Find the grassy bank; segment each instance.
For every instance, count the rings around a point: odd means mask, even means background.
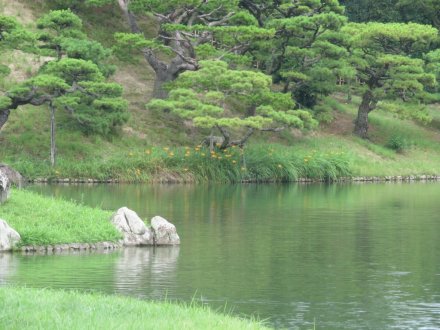
[[[212,152],[208,149],[200,146],[190,147],[151,147],[143,149],[133,148],[129,151],[122,150],[106,159],[91,157],[85,159],[81,162],[60,158],[57,165],[54,169],[45,161],[41,162],[30,159],[18,159],[12,163],[13,167],[29,179],[42,178],[56,179],[63,178],[92,178],[101,180],[114,179],[131,182],[154,182],[161,181],[184,182],[230,182],[253,181],[259,182],[276,181],[294,181],[299,178],[330,179],[350,175],[350,156],[343,152],[333,151],[329,152],[313,150],[298,150],[298,148],[288,148],[275,144],[252,145],[244,150],[236,148],[224,151],[216,150]]]
[[[14,228],[21,236],[20,246],[29,245],[47,245],[69,243],[92,243],[106,241],[116,241],[121,238],[120,234],[116,230],[109,221],[112,212],[105,211],[84,206],[58,199],[44,197],[34,193],[23,190],[13,190],[10,199],[0,207],[0,218],[6,220],[10,226]]]
[[[284,132],[269,139],[265,135],[256,136],[244,150],[232,149],[225,153],[218,150],[211,154],[209,149],[198,146],[202,134],[192,136],[171,125],[152,135],[134,136],[128,127],[118,135],[107,140],[97,136],[84,136],[68,127],[60,126],[57,137],[58,158],[56,167],[52,168],[48,161],[49,147],[48,122],[43,122],[44,109],[26,109],[14,111],[7,126],[0,134],[0,160],[12,166],[29,178],[90,178],[103,180],[114,179],[130,182],[155,182],[159,181],[190,182],[290,181],[300,178],[331,179],[342,176],[440,175],[440,132],[435,126],[437,122],[437,109],[433,109],[434,120],[429,127],[407,120],[398,120],[391,114],[379,111],[371,114],[370,140],[362,140],[351,134],[356,108],[355,103],[342,106],[333,112],[334,120],[328,124],[322,125],[319,130],[304,135],[297,132]]]
[[[263,325],[259,322],[243,320],[227,315],[217,314],[207,307],[167,303],[154,303],[123,297],[60,291],[5,287],[0,289],[0,328],[11,329],[264,329]]]

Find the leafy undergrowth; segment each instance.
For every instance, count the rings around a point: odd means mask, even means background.
[[[11,164],[28,178],[48,178],[52,179],[71,178],[92,178],[101,180],[116,179],[129,182],[238,182],[246,181],[261,182],[285,182],[294,181],[300,178],[308,178],[322,180],[332,180],[342,176],[351,176],[350,165],[350,156],[342,151],[335,151],[299,150],[293,147],[289,148],[274,144],[256,144],[245,149],[233,148],[224,151],[217,149],[211,151],[203,146],[187,147],[150,147],[140,150],[135,148],[131,151],[121,151],[106,159],[94,157],[86,158],[80,162],[73,159],[59,158],[56,168],[51,168],[47,161],[37,161],[27,158],[16,158]]]
[[[227,315],[217,314],[208,307],[165,302],[148,302],[120,296],[106,296],[98,294],[86,294],[73,291],[60,291],[41,289],[2,287],[0,291],[0,325],[6,329],[159,329],[266,329],[261,322],[241,319]]]
[[[21,236],[20,246],[27,245],[45,245],[69,243],[90,243],[106,241],[116,241],[121,238],[120,233],[111,225],[110,220],[111,212],[105,211],[95,208],[79,205],[75,203],[59,199],[44,197],[32,192],[21,190],[12,190],[10,199],[5,203],[0,206],[0,218],[5,219]]]

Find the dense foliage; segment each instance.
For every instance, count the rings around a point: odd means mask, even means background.
[[[172,112],[184,119],[191,119],[197,127],[216,129],[221,133],[222,139],[218,141],[220,149],[225,149],[234,146],[243,147],[247,140],[256,130],[265,131],[278,131],[288,127],[311,128],[317,125],[309,112],[302,110],[294,110],[294,103],[288,94],[276,93],[271,90],[271,77],[260,72],[240,70],[229,70],[227,62],[217,61],[200,61],[201,68],[197,71],[189,71],[182,74],[170,85],[171,91],[169,97],[165,100],[155,99],[149,103],[148,108]],[[246,133],[238,139],[232,139],[230,128],[246,128]],[[210,143],[212,148],[213,141],[211,137]]]
[[[409,114],[415,117],[423,118],[418,105],[430,99],[430,89],[435,92],[436,84],[436,76],[426,68],[422,55],[429,51],[431,44],[436,40],[438,31],[434,28],[413,23],[409,24],[393,23],[388,24],[378,23],[356,24],[352,23],[344,28],[344,32],[349,36],[348,43],[351,54],[350,58],[351,64],[355,70],[358,83],[358,92],[362,95],[362,99],[355,124],[355,134],[366,139],[368,128],[368,114],[375,109],[380,100],[389,101],[400,100],[400,107],[396,111],[409,110]]]
[[[111,67],[105,64],[104,59],[110,55],[98,42],[88,40],[81,30],[82,24],[81,19],[69,10],[58,10],[49,13],[38,20],[37,26],[41,31],[34,42],[35,48],[32,52],[49,56],[50,60],[41,65],[36,75],[22,82],[17,83],[8,89],[0,99],[0,129],[7,120],[11,109],[15,109],[19,106],[28,104],[37,106],[47,104],[51,113],[51,164],[55,164],[56,147],[55,142],[55,110],[58,108],[67,110],[73,119],[78,123],[78,127],[85,132],[90,133],[108,134],[117,126],[122,124],[129,118],[126,111],[127,103],[122,97],[122,87],[114,83],[105,82],[105,77],[111,73]],[[4,23],[6,47],[12,48],[18,43],[17,39],[23,39],[27,36],[15,21],[6,17],[2,19]]]

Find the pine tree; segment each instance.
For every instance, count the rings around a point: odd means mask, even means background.
[[[200,61],[201,68],[197,71],[188,71],[180,75],[170,86],[171,90],[167,99],[155,99],[149,102],[147,106],[151,110],[168,111],[183,119],[192,120],[196,127],[211,129],[211,136],[207,139],[212,147],[214,139],[212,133],[215,129],[222,135],[220,149],[224,149],[234,146],[243,147],[248,140],[256,131],[269,132],[276,132],[288,127],[306,128],[307,129],[315,127],[317,123],[309,112],[302,110],[294,110],[294,103],[288,94],[272,92],[271,87],[271,77],[260,72],[245,70],[233,70],[228,68],[228,63],[221,61]],[[233,133],[240,134],[239,138],[233,138]]]
[[[0,113],[7,113],[5,123],[11,109],[15,109],[19,106],[28,104],[37,106],[45,104],[49,107],[51,128],[51,165],[55,165],[56,152],[55,137],[56,124],[55,119],[56,109],[63,109],[67,111],[85,133],[91,133],[108,134],[128,119],[128,115],[126,111],[127,103],[122,97],[122,88],[119,84],[105,82],[105,78],[109,73],[109,68],[103,60],[110,54],[100,44],[87,40],[81,30],[82,22],[78,17],[69,10],[51,11],[37,22],[39,28],[43,31],[38,37],[40,49],[44,50],[46,55],[52,55],[54,59],[41,66],[36,76],[14,86],[7,91],[3,97],[5,101],[0,101]]]
[[[351,54],[351,63],[356,72],[358,93],[362,94],[362,99],[355,124],[354,133],[363,138],[367,138],[368,126],[368,116],[370,112],[376,109],[379,101],[400,101],[400,109],[408,115],[418,116],[421,108],[417,105],[430,99],[430,92],[435,90],[436,81],[435,74],[429,72],[423,59],[424,53],[428,52],[431,45],[437,38],[437,30],[430,26],[415,24],[390,23],[386,24],[380,23],[359,24],[353,23],[346,26],[343,30],[346,36]],[[395,112],[399,110],[394,107]]]

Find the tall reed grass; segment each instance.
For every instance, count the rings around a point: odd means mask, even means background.
[[[200,146],[190,147],[151,147],[141,151],[137,150],[122,152],[106,159],[98,158],[88,158],[82,161],[59,158],[56,168],[51,168],[48,162],[21,158],[13,162],[13,166],[27,177],[33,179],[41,177],[50,179],[71,178],[92,178],[101,180],[116,179],[121,181],[136,182],[170,181],[177,182],[240,182],[244,181],[263,182],[287,182],[305,178],[330,181],[342,176],[351,176],[351,163],[349,155],[339,152],[327,152],[296,150],[292,148],[269,144],[256,144],[243,149],[233,148],[222,150],[216,148],[212,151],[205,147]]]

